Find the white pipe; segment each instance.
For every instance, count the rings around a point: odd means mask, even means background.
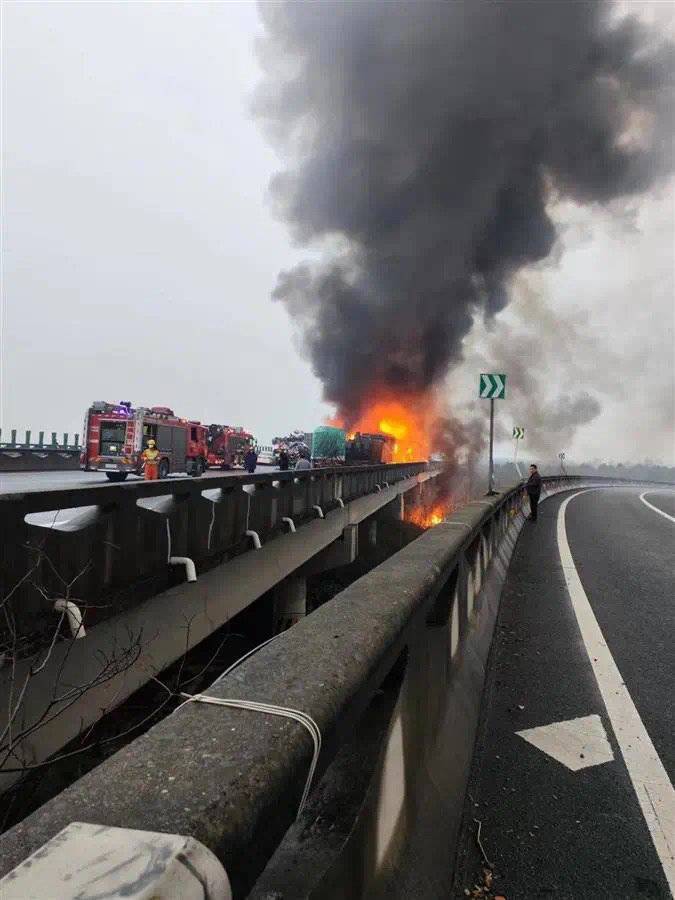
[[[340,506],[342,508],[344,508],[345,505],[343,500],[341,499],[343,498],[336,498],[337,502]]]
[[[382,491],[382,486],[380,484],[376,484],[375,487],[377,491]]]
[[[289,524],[289,528],[291,533],[296,533],[296,528],[293,519],[290,517],[282,517],[281,521]]]
[[[186,580],[189,582],[196,582],[197,578],[195,563],[192,559],[185,557],[171,556],[169,559],[169,564],[176,565],[181,565],[185,566],[186,576]]]
[[[195,563],[191,558],[171,555],[172,544],[169,520],[167,516],[166,522],[167,538],[167,560],[169,565],[181,565],[185,566],[186,574],[186,580],[189,582],[196,582],[197,578]]]
[[[317,511],[319,515],[319,518],[325,518],[322,508],[318,505],[313,505],[313,509]]]
[[[65,612],[68,620],[72,636],[76,639],[82,638],[86,636],[86,632],[82,622],[82,615],[78,606],[72,601],[64,599],[57,599],[54,604],[54,610],[58,612]]]
[[[246,530],[246,536],[251,537],[253,541],[254,547],[257,550],[261,550],[262,546],[259,535],[256,531],[252,530]]]
[[[212,512],[211,519],[208,532],[208,538],[207,549],[211,549],[212,532],[215,521],[216,505],[215,501],[211,501],[212,503]]]

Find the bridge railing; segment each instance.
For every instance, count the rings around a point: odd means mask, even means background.
[[[32,440],[33,431],[27,429],[23,437],[19,436],[16,429],[5,431],[3,441],[3,432],[0,428],[0,472],[63,471],[76,470],[79,466],[81,449],[78,434],[74,435],[72,442],[68,433],[63,433],[62,438],[55,432],[51,432],[51,438],[45,439],[45,431],[38,432],[37,441]]]
[[[485,665],[498,605],[499,591],[522,519],[523,488],[521,484],[505,493],[471,502],[264,647],[210,687],[207,694],[218,701],[260,703],[300,711],[318,726],[322,739],[318,755],[305,727],[296,721],[254,709],[189,702],[53,800],[0,841],[6,871],[72,821],[92,821],[92,809],[98,824],[191,835],[215,853],[229,873],[235,897],[245,897],[295,820],[315,756],[317,765],[314,784],[358,726],[394,667],[404,671],[380,755],[348,843],[352,844],[350,872],[358,872],[358,887],[345,894],[336,861],[322,875],[312,872],[318,886],[306,895],[325,898],[387,896],[386,879],[403,877],[396,863],[410,843],[410,830],[418,819],[427,817],[426,846],[440,845],[445,864],[462,802],[477,720]],[[579,477],[545,478],[546,489],[553,493],[584,483]],[[308,484],[306,504],[317,497]]]
[[[51,432],[50,440],[45,443],[45,431],[39,431],[37,442],[32,442],[32,430],[25,431],[23,440],[17,439],[17,429],[10,429],[9,434],[9,441],[2,441],[3,429],[0,429],[0,450],[27,449],[42,451],[59,450],[77,451],[81,450],[79,439],[79,434],[75,433],[71,443],[69,433],[63,433],[61,440],[57,432]]]
[[[169,557],[186,557],[203,569],[265,543],[292,528],[300,529],[302,525],[349,501],[373,492],[380,485],[401,481],[426,471],[426,462],[266,473],[249,475],[78,486],[67,489],[0,494],[0,599],[11,592],[18,630],[51,633],[54,616],[45,598],[86,598],[90,625],[118,613],[122,595],[134,590],[134,603],[184,577],[178,568],[169,566]]]

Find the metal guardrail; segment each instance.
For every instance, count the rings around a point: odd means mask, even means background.
[[[65,489],[0,494],[0,598],[13,590],[12,605],[19,631],[51,629],[54,617],[45,597],[61,597],[68,585],[70,596],[89,598],[91,625],[117,612],[114,601],[107,609],[95,609],[99,600],[139,586],[139,599],[167,588],[170,580],[168,557],[185,557],[206,568],[254,547],[256,541],[264,543],[289,530],[291,520],[296,529],[332,509],[377,490],[378,486],[405,480],[427,470],[426,462],[375,466],[345,467],[196,479],[190,478],[120,484],[83,485]]]
[[[349,896],[395,896],[381,891],[390,863],[413,816],[429,812],[413,800],[420,779],[435,776],[433,803],[444,803],[453,791],[460,806],[470,757],[482,682],[477,645],[485,657],[499,600],[485,588],[495,571],[504,575],[518,530],[509,527],[520,518],[523,489],[522,484],[502,494],[470,503],[444,523],[432,529],[262,649],[209,689],[209,696],[278,705],[302,711],[315,721],[323,737],[317,772],[322,773],[351,733],[397,661],[405,670],[375,785],[363,803],[377,819],[389,777],[394,779],[394,802],[399,805],[363,844],[376,884],[361,883]],[[228,870],[235,897],[245,897],[293,822],[304,790],[314,749],[305,728],[287,719],[240,709],[189,702],[0,839],[1,875],[71,822],[95,818],[99,824],[191,835],[212,850]],[[445,757],[439,769],[432,750],[443,740],[460,740],[461,748],[451,766]],[[550,492],[584,483],[580,477],[555,477],[543,481]],[[327,898],[348,896],[335,890],[328,873],[312,896]],[[302,486],[303,491],[334,491],[334,480],[347,474],[326,473],[326,485]],[[163,485],[144,485],[143,496],[151,496]],[[383,476],[354,472],[355,482]],[[386,776],[391,753],[401,757]],[[447,703],[464,688],[467,696]],[[81,493],[90,502],[90,488]],[[254,475],[249,484],[262,484]]]

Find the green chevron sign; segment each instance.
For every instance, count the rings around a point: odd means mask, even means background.
[[[525,428],[521,427],[514,426],[513,431],[513,438],[517,439],[524,439],[525,435]]]
[[[505,399],[505,394],[506,374],[481,374],[479,385],[479,397],[483,399]]]

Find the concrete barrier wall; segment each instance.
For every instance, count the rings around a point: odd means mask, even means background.
[[[347,844],[330,865],[312,873],[301,896],[329,897],[442,896],[450,882],[453,839],[461,811],[482,690],[484,667],[497,609],[499,592],[522,519],[520,489],[470,504],[445,523],[431,530],[240,665],[208,690],[210,697],[267,703],[303,711],[319,726],[322,741],[317,773],[324,773],[396,663],[404,662],[404,677],[373,779]],[[213,851],[228,870],[235,898],[247,896],[295,819],[314,752],[307,730],[295,721],[261,712],[189,702],[0,839],[3,873],[71,822],[95,819],[98,824],[191,835]],[[549,479],[549,490],[556,491],[580,484],[580,479]],[[406,874],[415,873],[417,884],[406,881]]]

